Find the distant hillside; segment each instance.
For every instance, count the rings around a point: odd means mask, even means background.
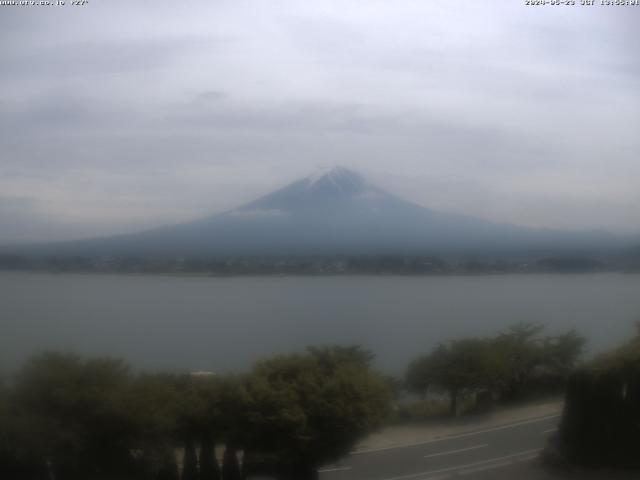
[[[599,255],[628,246],[628,240],[605,233],[573,233],[500,224],[466,216],[435,211],[406,201],[370,184],[362,176],[348,169],[336,167],[297,181],[250,203],[232,210],[188,223],[149,230],[142,233],[44,245],[28,248],[4,249],[4,253],[15,252],[36,255],[77,256],[125,256],[148,257],[205,256],[212,257],[242,256],[377,255],[547,255],[554,254]]]

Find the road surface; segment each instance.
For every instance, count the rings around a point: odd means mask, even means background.
[[[481,480],[556,480],[564,478],[615,479],[640,478],[637,472],[631,475],[619,474],[613,475],[609,472],[560,471],[547,469],[539,460],[539,455],[549,436],[556,430],[560,415],[549,415],[544,417],[525,420],[505,425],[497,426],[405,446],[382,448],[355,452],[338,464],[324,467],[320,471],[320,480],[437,480],[458,479]]]

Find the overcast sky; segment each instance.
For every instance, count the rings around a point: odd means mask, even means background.
[[[394,0],[225,0],[151,1],[91,0],[83,7],[70,6],[0,6],[0,242],[69,238],[138,230],[226,210],[327,165],[342,165],[359,171],[382,187],[421,205],[516,224],[574,229],[603,229],[624,233],[640,233],[640,7],[525,6],[523,0],[478,1]]]

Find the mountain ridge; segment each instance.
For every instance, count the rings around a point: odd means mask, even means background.
[[[407,201],[375,186],[358,173],[337,165],[303,178],[236,208],[186,223],[161,227],[137,233],[35,246],[28,249],[31,253],[55,255],[116,256],[246,256],[283,255],[426,254],[431,255],[474,254],[499,255],[542,254],[553,252],[584,254],[600,253],[623,247],[628,240],[605,233],[586,232],[580,233],[531,228],[492,222],[469,216],[436,211]]]

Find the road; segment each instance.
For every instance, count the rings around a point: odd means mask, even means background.
[[[565,478],[613,478],[609,473],[589,472],[587,476],[582,472],[559,472],[550,470],[539,462],[539,455],[548,437],[556,430],[560,415],[550,415],[544,417],[498,426],[401,447],[383,448],[353,453],[338,464],[324,467],[320,471],[320,480],[444,480],[456,478],[474,480],[555,480]],[[638,478],[636,473],[634,477],[618,476],[614,478]]]

